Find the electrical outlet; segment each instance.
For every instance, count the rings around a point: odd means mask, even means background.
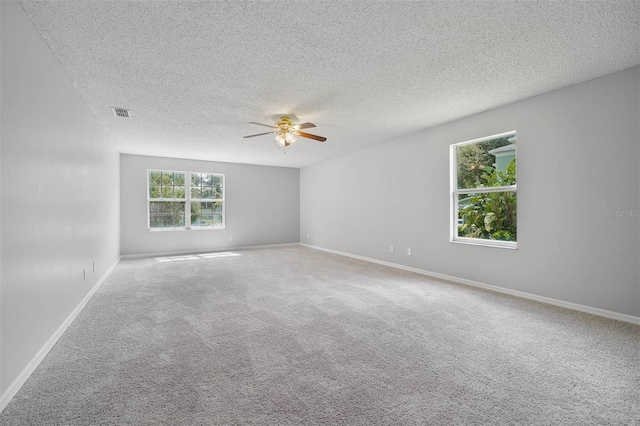
[[[393,253],[394,251],[394,247],[392,244],[390,247],[390,252]]]
[[[232,241],[232,238],[234,237],[230,236],[228,238],[229,241]]]
[[[407,255],[410,256],[412,255],[412,250],[411,248],[407,248]]]

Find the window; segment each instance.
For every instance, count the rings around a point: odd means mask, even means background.
[[[516,208],[517,204],[516,163],[516,132],[509,132],[451,145],[451,241],[490,246],[512,248],[517,248]]]
[[[224,218],[224,174],[173,171],[148,170],[148,229],[154,230],[197,229],[223,229],[225,225]]]

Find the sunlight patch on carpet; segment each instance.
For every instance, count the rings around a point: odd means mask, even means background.
[[[209,253],[189,255],[178,256],[160,257],[154,259],[159,262],[163,262],[184,261],[191,260],[210,259],[226,257],[240,256],[240,254],[233,252],[218,252],[216,253]]]

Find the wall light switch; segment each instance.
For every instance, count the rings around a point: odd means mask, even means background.
[[[394,251],[394,247],[392,244],[390,247],[390,252],[393,253]]]
[[[228,238],[229,241],[232,241],[232,238],[234,237],[230,236]]]
[[[410,256],[412,255],[412,250],[411,248],[407,248],[407,255]]]

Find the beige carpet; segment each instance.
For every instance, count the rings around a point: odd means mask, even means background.
[[[110,424],[259,425],[625,425],[638,423],[640,394],[639,327],[568,310],[464,286],[436,281],[420,275],[295,246],[282,248],[236,251],[235,255],[189,256],[161,262],[154,259],[125,260],[119,265],[0,416],[1,425],[106,425]]]

